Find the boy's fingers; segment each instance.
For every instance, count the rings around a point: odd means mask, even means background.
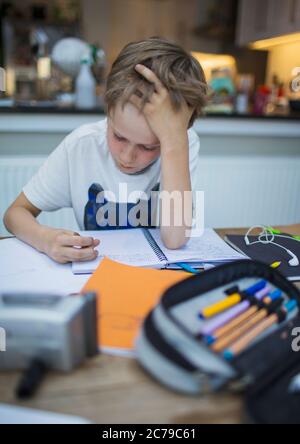
[[[60,235],[65,235],[70,237],[71,236],[80,236],[80,234],[74,231],[68,230],[62,229],[64,230],[58,230]]]
[[[85,247],[92,246],[94,242],[94,239],[91,237],[75,236],[77,235],[71,236],[66,235],[62,237],[62,245],[64,246],[68,246]]]
[[[84,261],[91,260],[95,259],[98,255],[98,252],[92,248],[76,249],[68,247],[63,247],[62,250],[62,254],[70,261]]]
[[[135,67],[136,70],[147,80],[151,83],[153,83],[155,86],[156,91],[159,93],[164,89],[164,86],[163,85],[157,77],[154,72],[147,67],[141,64],[137,64]]]
[[[134,105],[139,109],[141,109],[142,100],[137,96],[133,94],[130,98],[130,102]]]

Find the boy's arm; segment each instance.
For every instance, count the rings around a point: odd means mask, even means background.
[[[29,244],[38,250],[42,252],[42,226],[36,220],[36,218],[42,211],[36,207],[28,200],[22,191],[17,198],[5,212],[3,220],[6,229],[20,239]]]
[[[60,263],[66,263],[72,261],[94,260],[98,253],[94,249],[99,243],[99,241],[90,237],[81,237],[72,231],[52,228],[38,223],[36,217],[41,213],[40,209],[36,207],[28,200],[22,191],[5,213],[3,220],[5,226],[7,230],[23,241],[27,243],[39,251],[45,253],[54,260]],[[82,247],[76,249],[73,246]]]
[[[167,248],[175,249],[179,248],[185,244],[189,238],[190,230],[192,223],[192,204],[191,181],[189,167],[189,160],[188,125],[193,111],[184,100],[179,110],[174,110],[167,90],[162,84],[155,74],[148,68],[142,65],[137,65],[136,70],[155,86],[155,90],[152,95],[148,103],[145,104],[143,111],[149,125],[160,141],[161,159],[161,183],[160,206],[160,229],[162,239]],[[139,108],[141,104],[141,99],[136,96],[131,96],[131,102]]]
[[[171,249],[179,248],[185,244],[189,238],[190,230],[192,223],[192,203],[191,182],[189,166],[189,145],[187,132],[174,137],[170,137],[166,140],[161,142],[161,195],[159,203],[160,225],[161,238],[166,246]]]

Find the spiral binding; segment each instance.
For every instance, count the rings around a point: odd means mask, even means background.
[[[167,258],[156,242],[149,231],[146,229],[143,230],[143,231],[146,238],[151,247],[158,258],[160,262],[167,261],[169,260]]]

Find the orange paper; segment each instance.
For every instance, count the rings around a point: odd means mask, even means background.
[[[165,290],[172,285],[190,276],[188,273],[176,271],[147,269],[126,265],[104,258],[80,292],[91,291],[96,291],[98,295],[97,313],[98,317],[99,346],[106,348],[114,348],[132,350],[134,346],[134,342],[142,322],[145,317],[158,301]]]

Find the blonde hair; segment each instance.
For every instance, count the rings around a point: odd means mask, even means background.
[[[194,110],[188,126],[191,126],[196,118],[200,116],[206,102],[207,94],[207,85],[204,72],[198,61],[191,55],[179,46],[165,39],[157,37],[152,37],[145,40],[129,43],[122,50],[113,64],[107,79],[105,96],[105,100],[109,113],[120,100],[122,107],[129,101],[131,96],[135,94],[142,98],[142,109],[154,91],[154,85],[146,80],[146,79],[134,69],[137,64],[143,64],[152,70],[160,80],[169,93],[173,107],[177,110],[180,109],[183,99]]]

